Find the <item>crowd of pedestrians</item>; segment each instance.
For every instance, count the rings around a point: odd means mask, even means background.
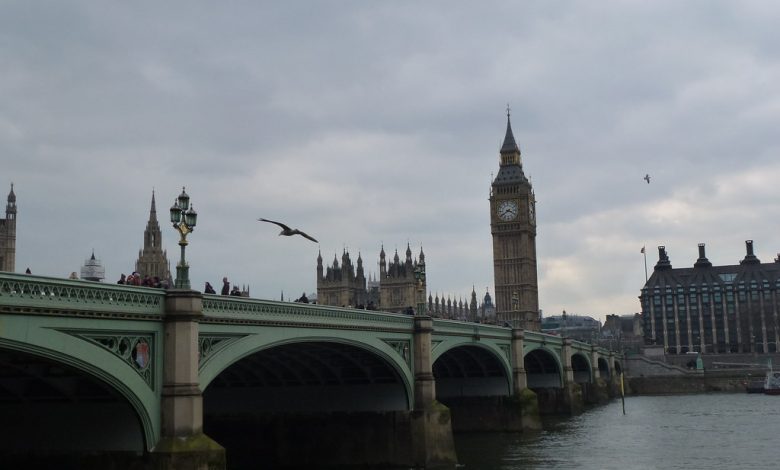
[[[162,280],[157,276],[144,275],[143,278],[138,272],[134,272],[126,276],[123,272],[116,284],[122,285],[141,286],[146,287],[167,289],[173,284],[168,280]]]
[[[151,276],[146,275],[142,276],[137,272],[133,272],[126,276],[123,272],[116,284],[123,285],[138,286],[167,289],[174,285],[171,280],[162,280],[157,276]],[[223,285],[220,294],[227,296],[248,296],[248,291],[242,291],[236,284],[232,289],[227,277],[223,277]],[[207,281],[204,288],[204,294],[216,294],[214,287]]]

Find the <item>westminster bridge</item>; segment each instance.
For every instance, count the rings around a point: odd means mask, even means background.
[[[575,412],[585,404],[604,401],[614,392],[621,361],[609,351],[565,338],[498,326],[361,310],[203,294],[187,290],[165,290],[0,272],[0,408],[3,418],[0,452],[6,462],[51,458],[65,467],[128,468],[225,468],[225,446],[230,466],[244,458],[273,463],[394,464],[421,467],[455,463],[452,430],[521,430],[538,427],[540,413]]]

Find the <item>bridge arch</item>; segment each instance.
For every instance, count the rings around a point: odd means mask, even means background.
[[[48,332],[51,336],[58,336],[59,342],[60,351],[54,351],[39,344],[21,342],[5,338],[0,338],[0,375],[16,374],[0,388],[6,403],[13,403],[13,391],[24,395],[31,389],[36,398],[13,406],[13,413],[3,410],[4,419],[36,426],[25,431],[34,433],[36,442],[45,442],[52,447],[41,449],[34,447],[29,450],[44,450],[58,452],[89,451],[112,451],[141,453],[152,450],[159,438],[160,416],[159,402],[153,391],[128,364],[105,350],[74,337],[53,330]],[[8,436],[4,436],[4,444],[14,446],[16,451],[25,449],[23,442],[9,443]],[[15,439],[24,439],[21,428]],[[153,361],[162,360],[160,354]]]
[[[560,359],[556,353],[543,346],[528,350],[524,356],[524,363],[527,379],[527,386],[532,389],[547,388],[563,388],[563,377],[562,373],[563,369]]]
[[[329,381],[345,379],[345,377],[336,378],[334,374],[325,367],[317,379],[313,369],[317,360],[315,352],[326,354],[332,358],[341,358],[352,363],[354,372],[362,367],[371,369],[370,374],[377,374],[372,378],[367,376],[346,378],[346,382],[352,380],[355,385],[366,385],[366,381],[387,382],[391,374],[397,386],[392,387],[397,391],[385,393],[403,393],[401,400],[387,398],[393,402],[392,408],[410,410],[413,406],[413,383],[411,371],[411,354],[409,341],[402,339],[391,340],[375,338],[357,339],[343,332],[336,332],[332,335],[312,334],[302,336],[299,331],[270,338],[266,335],[252,334],[233,339],[230,343],[212,355],[201,359],[200,380],[205,400],[216,394],[210,387],[219,376],[232,367],[253,367],[257,369],[256,374],[263,374],[267,379],[274,376],[285,377],[288,384],[310,382],[320,380],[323,384]],[[257,362],[262,356],[272,361],[264,365]],[[302,354],[300,358],[296,358],[294,352],[297,347]],[[282,364],[287,359],[290,364]],[[349,355],[357,356],[350,360]]]
[[[574,382],[579,384],[592,383],[593,381],[592,369],[589,357],[585,354],[580,352],[576,352],[571,356],[571,361],[574,379]]]
[[[605,357],[598,357],[598,364],[599,374],[601,378],[607,381],[611,380],[611,371],[609,365]]]
[[[433,374],[436,380],[436,394],[438,398],[473,396],[506,396],[511,394],[512,386],[511,368],[504,352],[495,346],[479,342],[467,341],[458,342],[454,341],[444,344],[437,344],[432,353],[432,364]]]

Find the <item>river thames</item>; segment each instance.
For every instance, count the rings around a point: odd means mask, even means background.
[[[460,468],[468,470],[597,469],[765,469],[777,467],[780,430],[780,396],[768,396],[760,394],[704,394],[697,395],[626,397],[626,416],[623,416],[620,399],[589,410],[578,416],[546,422],[544,431],[527,434],[459,434],[455,436]]]

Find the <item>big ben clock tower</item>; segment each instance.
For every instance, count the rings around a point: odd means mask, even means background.
[[[538,291],[535,236],[536,237],[535,200],[532,186],[524,174],[522,166],[521,153],[512,133],[509,111],[507,109],[507,126],[505,138],[500,151],[500,167],[497,175],[492,183],[490,196],[491,232],[493,241],[496,317],[500,324],[506,323],[529,330],[537,331],[541,329],[538,304]]]

